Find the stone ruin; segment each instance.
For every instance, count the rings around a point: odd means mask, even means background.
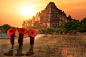
[[[43,28],[51,27],[56,28],[56,26],[62,25],[66,22],[71,21],[75,21],[79,22],[79,20],[72,19],[70,15],[67,17],[65,13],[63,13],[65,12],[57,8],[54,2],[50,2],[46,7],[45,9],[38,13],[37,13],[35,17],[33,15],[32,19],[31,19],[24,21],[23,22],[22,27],[25,28],[27,26],[41,26]]]

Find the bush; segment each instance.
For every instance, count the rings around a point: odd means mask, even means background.
[[[64,28],[64,25],[59,25],[61,26],[57,26],[57,28]]]
[[[11,28],[11,26],[7,24],[5,24],[1,27],[3,27],[3,31],[1,32],[6,33],[7,33],[7,30]]]
[[[69,34],[76,34],[76,31],[75,30],[71,30],[70,29]]]
[[[59,33],[63,33],[64,31],[64,29],[62,27],[59,31]]]
[[[69,22],[64,23],[64,29],[65,27],[67,31],[73,30],[77,30],[77,27],[79,27],[80,22],[73,21],[69,21]]]
[[[60,29],[61,28],[56,28],[55,31],[57,33],[59,33]]]
[[[14,27],[9,26],[11,25],[5,24],[1,27],[3,27],[3,32],[2,30],[3,33],[7,33],[8,29],[12,28],[16,28]]]
[[[51,34],[55,32],[55,29],[53,28],[47,28],[46,31],[46,33],[50,33]]]
[[[81,20],[79,27],[77,27],[77,31],[82,32],[86,32],[86,18],[83,18],[85,19]]]
[[[1,35],[1,31],[0,33]]]
[[[46,28],[42,28],[40,29],[37,30],[41,33],[44,33],[45,35],[46,31]]]
[[[17,26],[16,30],[20,29],[18,28]]]
[[[27,26],[26,29],[38,29],[42,27],[39,26]]]

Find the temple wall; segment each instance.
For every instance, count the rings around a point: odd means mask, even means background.
[[[79,20],[72,19],[70,15],[67,17],[65,13],[63,13],[65,12],[57,8],[55,4],[53,3],[55,2],[50,2],[46,7],[45,9],[38,13],[37,13],[35,17],[33,15],[33,18],[25,21],[23,21],[22,27],[31,26],[40,26],[44,28],[49,27],[55,27],[59,25],[63,25],[65,22],[72,21],[77,21],[78,23]]]

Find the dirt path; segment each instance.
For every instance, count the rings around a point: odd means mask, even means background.
[[[3,54],[7,52],[9,52],[7,51],[11,48],[10,39],[0,39],[0,55],[5,56]],[[24,47],[27,43],[30,47],[30,38],[29,37],[25,37],[24,39],[23,37],[23,45]],[[14,50],[15,50],[14,52],[15,54],[18,48],[18,44],[19,46],[18,42],[18,38],[15,38],[14,46]],[[44,34],[37,34],[37,37],[36,35],[35,40],[37,40],[39,38],[44,36]]]
[[[68,57],[66,56],[70,55],[74,57],[86,57],[86,47],[85,49],[86,43],[86,36],[84,35],[77,35],[79,36],[75,35],[58,35],[60,34],[56,35],[49,35],[49,36],[42,34],[38,34],[40,35],[36,35],[38,36],[34,39],[36,39],[34,45],[33,49],[34,55],[29,56],[28,57]],[[31,47],[29,42],[29,38],[25,37],[24,39],[24,43],[22,51],[23,54],[25,54],[29,51],[30,47]],[[1,54],[2,56],[0,57],[4,57],[4,55],[2,55],[8,51],[3,51],[3,48],[5,48],[9,49],[11,46],[11,45],[12,44],[8,43],[6,44],[6,42],[4,43],[2,40],[3,44],[5,44],[5,45],[1,45],[0,44],[1,48],[0,52],[3,52]],[[17,54],[18,45],[17,40],[17,38],[16,38],[14,50],[13,55],[13,57],[15,57],[15,54]],[[67,55],[63,56],[61,53],[61,52],[64,48],[65,49],[68,51]],[[9,41],[10,40],[3,40],[5,41]],[[27,56],[22,56],[23,57],[27,57]],[[18,56],[18,57],[22,57],[21,56]],[[8,44],[10,45],[7,45],[7,44]]]

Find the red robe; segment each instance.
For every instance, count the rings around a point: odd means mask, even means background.
[[[19,36],[18,42],[21,47],[23,44],[23,36],[25,35],[20,33]]]
[[[14,38],[15,34],[11,34],[13,35],[10,35],[10,42],[13,46],[14,44]]]
[[[30,38],[30,45],[34,45],[34,37],[29,36]]]

